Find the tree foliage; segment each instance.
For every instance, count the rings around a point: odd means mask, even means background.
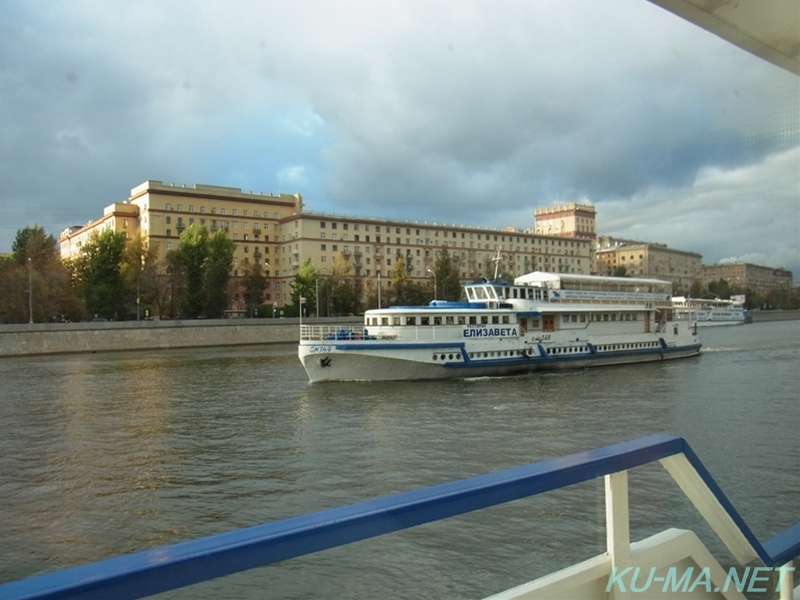
[[[436,260],[434,269],[436,276],[436,283],[438,287],[437,294],[437,298],[445,300],[456,301],[461,297],[462,289],[460,278],[460,266],[457,259],[452,258],[446,246],[443,246],[439,252]]]
[[[211,235],[205,226],[195,223],[188,227],[180,236],[178,248],[167,255],[167,271],[170,278],[168,310],[174,311],[176,305],[180,305],[182,317],[193,318],[204,316],[211,318],[221,318],[229,302],[227,287],[233,263],[234,243],[220,230]]]
[[[126,289],[122,273],[123,253],[125,246],[125,233],[106,229],[99,234],[95,232],[84,245],[82,254],[74,263],[74,269],[86,310],[90,315],[115,320],[127,317],[126,302]]]
[[[260,315],[256,314],[258,309],[262,304],[263,296],[267,283],[267,279],[259,262],[254,262],[247,270],[242,280],[243,298],[244,296],[246,310],[249,317],[258,316],[265,317],[268,313],[263,308]]]
[[[309,314],[316,305],[317,271],[311,262],[311,259],[307,259],[299,269],[294,279],[290,284],[291,290],[290,295],[292,302],[292,310],[293,314],[298,315],[303,307],[301,303],[301,298],[305,299],[305,307],[306,311],[304,316]]]
[[[76,295],[70,270],[61,261],[56,240],[41,227],[34,225],[18,230],[12,245],[12,255],[0,259],[0,323],[27,323],[31,318],[29,306],[33,305],[33,322],[60,320],[79,320],[83,315],[82,303]]]

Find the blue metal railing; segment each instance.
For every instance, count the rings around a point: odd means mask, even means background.
[[[782,565],[800,555],[800,522],[761,545],[684,439],[674,436],[654,435],[648,437],[532,464],[252,527],[158,548],[0,585],[0,598],[7,600],[38,599],[129,599],[140,598],[276,562],[550,491],[673,456],[683,454],[767,567]]]

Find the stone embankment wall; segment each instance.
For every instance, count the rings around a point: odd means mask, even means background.
[[[298,319],[229,319],[225,320],[184,320],[162,321],[0,325],[0,357],[69,353],[117,351],[282,343],[296,343],[299,338]],[[800,311],[751,311],[753,323],[786,320],[800,320]],[[310,319],[303,322],[310,325],[356,325],[363,322],[361,317]]]
[[[191,320],[49,324],[0,325],[0,357],[69,353],[118,351],[280,343],[297,343],[299,336],[299,319],[228,319],[224,320]],[[364,322],[361,317],[304,320],[305,325],[356,325]]]
[[[752,323],[791,320],[800,320],[800,311],[796,310],[789,310],[785,311],[775,310],[773,311],[749,311],[748,314],[752,319]]]

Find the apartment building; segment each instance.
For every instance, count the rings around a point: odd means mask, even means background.
[[[592,272],[593,240],[578,236],[544,235],[511,227],[502,229],[380,219],[305,212],[300,194],[268,194],[245,192],[237,188],[197,184],[189,187],[147,180],[132,190],[128,201],[113,204],[105,209],[103,217],[83,226],[67,228],[60,235],[62,259],[77,256],[92,232],[108,227],[125,232],[128,238],[140,234],[156,252],[159,264],[163,265],[166,254],[177,247],[180,234],[193,223],[205,224],[212,232],[222,228],[236,244],[232,274],[234,281],[244,275],[253,263],[260,263],[269,280],[264,300],[281,306],[290,302],[290,284],[302,264],[308,259],[320,273],[330,272],[335,255],[347,261],[352,275],[376,281],[390,276],[392,265],[403,257],[409,277],[418,281],[431,280],[441,248],[446,246],[464,281],[482,276],[493,277],[496,270],[512,278],[534,270],[587,274]]]
[[[671,281],[674,286],[688,289],[694,280],[700,278],[702,263],[702,254],[669,248],[664,244],[649,243],[618,239],[604,236],[596,239],[595,261],[598,275],[613,276],[619,267],[625,267],[626,274],[633,277],[646,277]]]
[[[793,287],[793,277],[792,272],[784,269],[746,263],[728,263],[730,264],[702,265],[701,279],[706,288],[709,283],[723,279],[733,288],[744,289],[748,288],[758,293],[766,293],[773,289]]]

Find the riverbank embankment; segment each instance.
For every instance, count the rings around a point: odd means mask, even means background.
[[[181,320],[35,324],[0,325],[0,357],[133,350],[145,350],[202,347],[289,343],[297,343],[299,336],[299,319],[224,319],[220,320]],[[751,311],[753,323],[788,320],[800,320],[800,311]],[[339,324],[356,325],[363,322],[361,317],[339,318],[304,319],[306,324],[331,325]]]
[[[766,311],[756,310],[754,311],[748,311],[748,315],[754,323],[792,320],[800,320],[800,310],[770,310]]]
[[[299,319],[222,319],[218,320],[178,320],[34,324],[0,325],[0,357],[131,350],[143,350],[284,343],[297,343],[299,336]],[[304,319],[304,324],[329,325],[363,323],[362,317],[336,318]]]

